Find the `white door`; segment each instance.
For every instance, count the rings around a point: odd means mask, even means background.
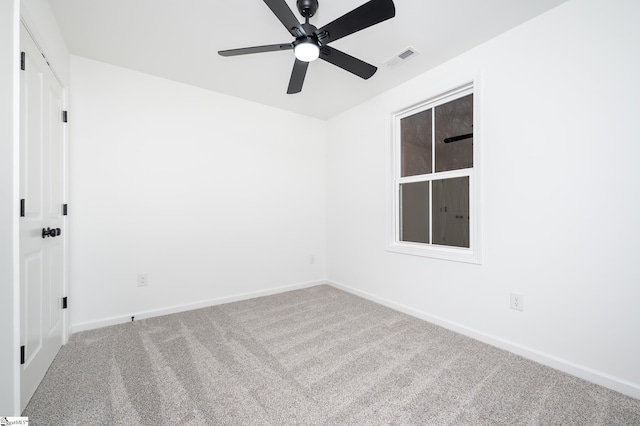
[[[63,210],[65,191],[65,143],[62,118],[63,102],[63,92],[59,83],[32,39],[23,26],[21,34],[21,49],[24,53],[24,68],[21,72],[20,151],[20,190],[21,206],[20,229],[20,281],[21,372],[21,411],[26,406],[63,343],[63,318],[62,301],[64,286],[66,243]]]

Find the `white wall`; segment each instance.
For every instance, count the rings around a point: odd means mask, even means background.
[[[17,222],[18,194],[17,157],[18,145],[17,141],[18,129],[17,116],[19,53],[19,0],[12,1],[0,1],[0,298],[2,302],[0,309],[0,416],[17,414],[19,410],[18,390],[19,337],[17,331],[18,310],[16,305],[18,272],[17,261]]]
[[[83,58],[72,56],[71,69],[73,88],[70,101],[71,149],[71,300],[72,326],[75,331],[146,316],[272,292],[285,287],[321,282],[325,277],[325,122]],[[138,273],[148,273],[149,286],[137,287]],[[310,263],[310,255],[315,255],[315,264]]]
[[[337,285],[640,398],[640,262],[638,213],[640,209],[640,145],[637,125],[640,108],[639,3],[632,1],[573,0],[407,83],[331,120],[328,124],[327,229],[328,279]],[[480,102],[479,134],[475,139],[482,147],[484,238],[484,263],[478,266],[385,252],[391,113],[479,76],[476,102]],[[509,292],[524,294],[524,312],[509,310]]]

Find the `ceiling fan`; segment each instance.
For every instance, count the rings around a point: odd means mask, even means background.
[[[321,28],[317,28],[309,23],[309,18],[313,17],[319,7],[318,0],[297,0],[297,7],[300,13],[305,19],[305,23],[300,23],[284,0],[263,0],[294,38],[296,39],[290,43],[269,45],[218,51],[221,56],[232,56],[286,50],[294,50],[295,60],[287,92],[289,94],[299,93],[302,89],[309,62],[319,58],[339,67],[364,79],[370,78],[376,71],[376,67],[327,45],[341,38],[389,19],[395,16],[395,8],[393,0],[371,0]]]

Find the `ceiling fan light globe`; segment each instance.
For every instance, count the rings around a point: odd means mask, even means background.
[[[318,59],[320,52],[320,48],[314,43],[310,41],[306,42],[303,42],[296,45],[294,51],[295,56],[298,60],[306,62],[310,62]]]

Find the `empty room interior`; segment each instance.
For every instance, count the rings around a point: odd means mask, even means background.
[[[3,0],[0,5],[0,204],[0,416],[27,417],[36,424],[221,424],[640,424],[640,190],[638,118],[640,111],[640,3],[630,0],[458,0],[301,0],[169,1]],[[318,60],[300,58],[305,45],[312,45]]]

